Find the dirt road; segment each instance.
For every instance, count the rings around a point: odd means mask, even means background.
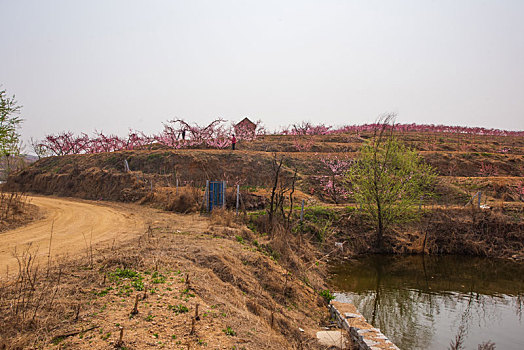
[[[110,244],[114,241],[120,242],[144,232],[145,224],[141,216],[136,215],[129,210],[111,204],[51,197],[36,197],[30,197],[30,203],[36,205],[42,212],[43,218],[20,228],[0,233],[0,273],[5,277],[7,269],[10,275],[15,273],[19,267],[14,255],[28,249],[36,253],[40,260],[47,259],[51,240],[51,256],[70,256],[86,254],[86,246],[95,246],[103,241]]]

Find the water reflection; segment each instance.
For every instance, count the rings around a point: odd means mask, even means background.
[[[459,330],[463,329],[466,349],[476,349],[479,343],[490,340],[496,343],[498,349],[522,349],[524,342],[524,324],[522,320],[522,312],[524,289],[524,264],[487,259],[449,256],[437,257],[411,256],[407,257],[385,256],[371,256],[364,259],[333,267],[333,277],[332,282],[342,293],[337,296],[341,299],[349,299],[372,324],[380,329],[402,349],[446,349]]]

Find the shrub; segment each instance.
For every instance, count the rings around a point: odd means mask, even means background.
[[[325,299],[327,303],[328,303],[335,298],[332,293],[328,290],[322,290],[319,294]]]
[[[0,190],[0,221],[16,220],[16,216],[23,213],[26,202],[26,196],[19,192],[12,191],[6,192]]]
[[[180,187],[179,190],[178,195],[171,200],[167,203],[166,210],[181,213],[186,213],[197,212],[199,209],[201,201],[201,194],[198,188],[191,187]]]

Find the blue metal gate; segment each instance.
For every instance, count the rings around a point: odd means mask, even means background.
[[[208,206],[208,211],[211,212],[214,207],[225,207],[225,195],[226,185],[225,181],[210,181],[208,184],[208,194],[207,198]]]

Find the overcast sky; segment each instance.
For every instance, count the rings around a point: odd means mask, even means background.
[[[263,121],[269,129],[305,120],[338,125],[372,122],[381,113],[397,112],[399,122],[478,126],[518,130],[524,129],[524,0],[511,0],[313,1],[302,0],[174,1],[149,0],[49,1],[0,0],[0,84],[23,105],[23,139],[66,130],[91,132],[96,129],[121,134],[132,128],[150,133],[161,131],[161,122],[177,116],[203,124],[219,117],[237,121],[246,116]]]

